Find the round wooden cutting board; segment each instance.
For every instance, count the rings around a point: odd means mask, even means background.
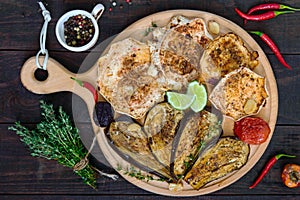
[[[142,181],[124,174],[124,171],[120,170],[120,175],[124,177],[129,182],[145,190],[158,194],[172,196],[194,196],[206,194],[214,192],[232,184],[248,172],[258,161],[265,151],[272,137],[276,123],[278,108],[278,97],[276,81],[274,77],[272,69],[266,56],[262,50],[252,37],[247,32],[237,25],[232,22],[217,15],[201,11],[191,10],[171,10],[153,14],[135,22],[114,38],[111,44],[124,39],[130,37],[143,41],[145,40],[145,33],[150,26],[154,23],[159,27],[166,25],[173,16],[180,15],[190,18],[200,17],[206,21],[213,20],[220,24],[220,33],[233,32],[240,36],[244,41],[247,47],[252,50],[258,52],[260,65],[254,71],[260,75],[266,77],[266,86],[269,96],[264,107],[260,111],[257,116],[262,118],[269,123],[271,130],[268,140],[264,143],[260,145],[250,145],[250,154],[247,163],[240,169],[231,173],[224,177],[208,184],[199,190],[195,190],[186,183],[183,184],[183,190],[176,192],[170,191],[167,183],[158,181]],[[92,94],[86,89],[80,86],[70,79],[71,76],[92,83],[96,86],[96,81],[98,76],[97,71],[97,63],[86,72],[79,74],[74,74],[68,71],[61,65],[53,59],[49,59],[47,67],[49,76],[46,80],[41,82],[35,79],[34,74],[36,69],[34,57],[26,61],[21,71],[21,79],[24,86],[29,90],[35,93],[42,94],[64,91],[69,91],[81,97],[85,101],[91,120],[93,115],[94,103]],[[111,166],[116,169],[121,165],[123,170],[129,168],[131,165],[117,154],[111,147],[102,129],[96,126],[92,119],[91,122],[93,130],[97,137],[100,149]],[[223,125],[224,135],[232,135],[233,121],[224,116]],[[104,54],[108,50],[110,45],[104,50]]]

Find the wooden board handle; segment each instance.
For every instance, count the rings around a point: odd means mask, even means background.
[[[42,81],[37,80],[35,76],[36,69],[38,69],[35,62],[36,57],[30,57],[24,64],[22,68],[20,73],[21,81],[25,88],[34,93],[39,94],[47,94],[65,91],[71,92],[81,97],[86,103],[91,120],[93,128],[95,133],[98,133],[100,129],[95,124],[92,117],[95,104],[93,95],[88,89],[81,86],[73,80],[72,81],[71,77],[75,77],[80,80],[86,81],[91,80],[96,80],[90,83],[96,86],[97,71],[97,67],[93,66],[91,69],[84,73],[80,74],[76,74],[69,71],[59,63],[53,59],[49,58],[47,65],[48,76],[46,80]],[[42,62],[43,57],[40,57],[40,62]]]
[[[96,80],[97,74],[97,70],[96,66],[92,67],[89,71],[81,74],[76,74],[69,71],[63,66],[55,60],[51,58],[48,59],[47,68],[48,76],[45,81],[40,81],[36,79],[35,74],[36,70],[38,69],[35,63],[36,57],[30,57],[24,64],[22,68],[20,73],[21,81],[26,89],[34,93],[39,94],[48,94],[58,92],[67,91],[72,92],[76,94],[85,100],[86,100],[86,103],[90,101],[89,99],[93,97],[87,89],[82,87],[73,80],[72,81],[71,77],[75,77],[80,80]],[[96,81],[90,83],[96,87]],[[40,61],[42,61],[43,57],[39,57]]]
[[[34,93],[39,94],[46,94],[58,92],[65,91],[75,92],[74,87],[74,81],[70,79],[70,77],[74,77],[75,75],[76,74],[72,73],[64,68],[63,66],[53,59],[49,58],[47,65],[48,76],[45,81],[40,81],[36,79],[35,74],[36,70],[38,69],[35,63],[35,57],[30,57],[24,64],[21,70],[21,75],[20,73],[21,80],[25,88]],[[39,59],[43,59],[42,57]]]

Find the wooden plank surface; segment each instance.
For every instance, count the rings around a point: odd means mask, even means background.
[[[247,2],[241,1],[220,1],[216,0],[199,2],[195,1],[176,0],[171,2],[167,0],[136,0],[130,6],[123,2],[124,8],[120,10],[118,6],[111,12],[106,11],[99,20],[100,32],[100,38],[97,44],[110,37],[121,32],[121,31],[132,23],[148,15],[161,11],[173,9],[192,9],[210,12],[226,18],[243,27],[248,30],[260,30],[269,34],[279,46],[284,54],[291,54],[300,53],[300,43],[295,41],[299,40],[297,28],[299,25],[300,12],[290,15],[283,15],[271,20],[259,22],[250,22],[245,26],[243,26],[243,20],[234,12],[234,8],[237,7],[246,12],[252,6],[265,1],[256,0]],[[1,0],[0,20],[1,28],[0,33],[3,39],[0,42],[0,48],[3,50],[35,50],[39,49],[39,43],[38,39],[43,20],[42,16],[36,1],[31,1]],[[55,26],[58,18],[66,12],[73,9],[78,8],[89,11],[91,11],[93,7],[99,1],[60,1],[48,1],[48,8],[51,13],[52,20],[49,22],[47,41],[47,47],[53,51],[63,51],[64,49],[59,44],[55,36]],[[300,7],[300,1],[287,0],[283,3]],[[272,52],[265,45],[261,45],[267,54]],[[104,1],[103,3],[107,8],[111,5],[109,1]],[[260,40],[258,44],[263,44]],[[13,26],[11,22],[15,22]]]
[[[98,191],[90,188],[82,183],[79,177],[73,174],[72,170],[57,164],[55,161],[51,161],[41,158],[32,158],[27,148],[19,141],[19,137],[13,132],[6,130],[10,124],[0,125],[1,137],[0,159],[4,162],[0,162],[0,186],[2,194],[37,194],[41,193],[54,194],[103,194],[128,194],[136,194],[150,195],[150,193],[140,189],[129,183],[122,178],[120,178],[116,181],[101,177],[98,178]],[[296,163],[300,163],[300,157],[293,159],[282,159],[276,164],[263,180],[255,189],[249,190],[248,188],[258,175],[269,158],[273,155],[282,152],[292,154],[299,155],[300,151],[299,141],[300,137],[299,132],[300,126],[277,126],[274,133],[273,137],[268,149],[254,168],[247,174],[234,184],[226,188],[216,192],[213,194],[222,195],[238,194],[241,195],[292,195],[300,194],[298,189],[290,189],[283,186],[280,177],[281,170],[285,164],[291,162]],[[95,159],[91,159],[98,167],[106,172],[115,172],[113,170],[101,163],[98,163]],[[86,124],[82,124],[79,128],[84,129],[89,129]]]
[[[53,161],[31,157],[29,152],[15,133],[6,129],[16,121],[20,121],[28,127],[34,127],[40,120],[39,100],[43,99],[51,103],[56,107],[61,106],[72,116],[72,100],[81,101],[81,99],[67,92],[45,95],[39,95],[31,93],[22,86],[19,75],[21,67],[28,58],[35,55],[39,49],[39,36],[43,20],[38,4],[34,1],[2,0],[0,4],[0,141],[0,199],[142,199],[171,199],[167,197],[152,194],[134,186],[121,178],[116,181],[101,177],[98,180],[98,190],[94,190],[83,184],[79,177],[73,174],[72,170],[65,168]],[[201,197],[194,197],[190,199],[299,199],[300,188],[290,189],[283,186],[280,177],[281,170],[285,163],[291,162],[300,164],[300,95],[299,91],[300,85],[299,79],[300,47],[299,37],[300,27],[300,12],[288,15],[283,15],[271,20],[260,22],[249,22],[243,27],[243,20],[232,10],[237,7],[246,12],[251,6],[270,1],[255,0],[251,1],[233,0],[192,1],[180,0],[132,0],[132,5],[128,5],[125,1],[117,0],[118,5],[123,3],[123,10],[117,6],[112,12],[106,11],[99,22],[100,28],[100,36],[97,45],[120,32],[132,23],[150,14],[171,9],[193,9],[207,11],[224,17],[234,22],[248,30],[259,30],[268,34],[276,43],[287,61],[294,69],[290,71],[285,69],[278,61],[269,48],[256,35],[254,38],[266,53],[273,69],[278,86],[279,100],[279,108],[277,124],[270,145],[260,160],[251,171],[235,183],[217,192]],[[81,53],[70,52],[61,47],[55,37],[54,29],[58,18],[67,11],[78,8],[90,11],[100,1],[92,0],[47,0],[48,6],[52,19],[49,25],[46,45],[51,56],[72,72],[77,72],[85,58],[92,53],[94,55],[91,63],[96,62],[97,52],[89,51]],[[268,160],[277,153],[287,153],[297,155],[296,159],[282,159],[277,163],[259,185],[256,189],[249,190],[248,188]],[[76,116],[78,126],[81,130],[90,131],[87,111],[83,110],[80,116]],[[105,162],[101,163],[92,157],[92,162],[106,172],[114,172]],[[282,3],[300,8],[300,0],[286,0]],[[100,2],[108,9],[111,4],[109,0]],[[98,159],[104,156],[94,150]]]
[[[63,200],[71,200],[69,199],[76,200],[86,199],[93,200],[109,200],[113,199],[118,200],[123,200],[127,199],[138,200],[142,198],[144,200],[153,200],[154,198],[158,200],[174,199],[174,198],[162,196],[148,196],[142,195],[144,196],[126,195],[120,196],[108,195],[110,196],[104,195],[63,195],[65,196],[57,195],[24,195],[20,196],[16,195],[6,195],[8,196],[3,196],[2,200],[22,200],[26,199],[39,200],[58,199]],[[277,200],[287,199],[290,200],[297,200],[297,196],[293,195],[275,195],[261,196],[255,195],[248,197],[242,196],[244,195],[228,196],[206,195],[208,196],[196,198],[179,198],[184,200],[197,199],[204,199],[225,200],[257,200],[255,199],[264,200],[270,200],[268,199]]]
[[[142,199],[147,200],[153,200],[154,198],[158,200],[175,199],[173,198],[162,196],[145,196],[126,195],[120,196],[108,195],[110,196],[104,195],[63,195],[65,196],[57,195],[24,195],[20,196],[16,195],[6,195],[8,196],[3,196],[2,200],[22,200],[26,199],[39,200],[58,199],[63,200],[71,200],[69,199],[76,200],[86,199],[93,200],[109,200],[113,199],[118,200],[123,200],[127,199],[138,200],[142,198]],[[249,197],[241,196],[243,195],[229,196],[228,196],[206,195],[208,196],[196,198],[199,199],[204,199],[225,200],[257,200],[255,199],[264,200],[270,200],[268,199],[277,200],[287,199],[290,200],[297,200],[297,196],[293,195],[276,195],[260,196],[254,195]],[[179,198],[184,200],[197,199],[195,198],[191,198],[185,197],[187,198]]]

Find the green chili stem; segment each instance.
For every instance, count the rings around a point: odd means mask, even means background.
[[[293,155],[283,154],[279,154],[275,156],[276,160],[280,159],[282,157],[294,158],[297,156]]]
[[[294,11],[274,11],[274,15],[277,16],[283,14],[294,13]]]
[[[263,34],[263,33],[259,31],[248,31],[248,32],[259,36],[260,38]]]
[[[84,87],[84,86],[83,82],[73,77],[70,77],[71,79],[77,82],[80,86]]]
[[[286,9],[294,11],[300,11],[300,8],[296,8],[292,7],[286,5],[280,4],[280,9]]]

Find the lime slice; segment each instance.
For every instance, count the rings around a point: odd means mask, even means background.
[[[204,85],[200,85],[199,82],[195,81],[194,81],[190,83],[189,83],[187,91],[187,95],[195,95],[196,97],[195,101],[192,103],[191,108],[194,112],[199,112],[202,110],[203,110],[207,103],[207,93]]]
[[[166,92],[167,98],[169,103],[176,109],[180,110],[184,110],[190,107],[194,101],[195,101],[196,97],[195,95],[190,95],[184,94],[173,92]]]

